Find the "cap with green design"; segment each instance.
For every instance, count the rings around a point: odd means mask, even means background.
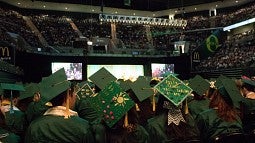
[[[70,83],[67,79],[64,68],[62,68],[60,69],[48,77],[43,78],[41,82],[39,84],[40,93],[43,99],[45,99],[46,102],[50,101],[52,99],[57,96],[61,93],[65,91],[70,88]]]
[[[142,101],[146,99],[154,94],[153,88],[150,85],[150,80],[147,80],[149,79],[143,76],[139,76],[136,81],[131,83],[130,86],[133,91],[140,102],[141,101]]]
[[[169,76],[164,79],[155,86],[154,87],[157,91],[161,93],[161,94],[175,105],[178,106],[192,91],[193,90],[182,81],[172,74],[169,75]]]
[[[39,92],[39,87],[37,83],[30,83],[25,86],[25,91],[21,91],[20,94],[19,100],[20,99],[21,100],[29,97],[33,97],[35,93]]]
[[[123,91],[123,90],[120,86],[116,81],[112,81],[102,90],[99,93],[94,95],[94,96],[88,99],[92,101],[90,102],[94,108],[95,109],[97,110],[98,114],[102,116],[104,118],[103,119],[108,126],[111,127],[117,123],[125,114],[127,112],[135,105],[134,101],[131,99],[127,93]]]
[[[209,88],[210,87],[210,83],[205,80],[204,78],[199,75],[196,75],[195,77],[189,80],[189,87],[193,89],[193,91],[195,91],[198,95],[202,96]]]
[[[94,94],[94,92],[91,86],[90,87],[90,83],[87,81],[83,81],[85,82],[78,83],[78,88],[76,92],[79,97],[80,98],[84,99],[90,97]]]
[[[227,79],[221,79],[222,86],[218,87],[219,91],[221,94],[223,98],[227,103],[232,104],[235,106],[233,107],[240,108],[240,103],[244,98],[240,93],[239,89],[238,89],[234,80],[229,78]],[[225,89],[225,91],[223,90]],[[224,86],[224,89],[223,88]]]
[[[103,89],[106,85],[112,81],[116,81],[118,79],[112,75],[106,68],[103,67],[100,69],[95,73],[89,77],[90,80],[101,89]]]

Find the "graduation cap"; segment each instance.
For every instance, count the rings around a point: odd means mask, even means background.
[[[131,83],[130,86],[133,91],[140,102],[141,101],[142,101],[153,95],[154,95],[154,93],[153,89],[150,85],[150,79],[149,81],[146,77],[142,76],[139,76],[136,81]]]
[[[25,91],[21,91],[20,94],[19,100],[20,98],[20,100],[30,97],[34,96],[35,93],[39,92],[39,87],[37,83],[31,83],[25,86]]]
[[[90,80],[101,89],[103,89],[106,85],[112,81],[116,81],[118,79],[112,75],[106,68],[103,67],[95,73],[89,77]]]
[[[129,80],[120,79],[116,80],[119,82],[120,86],[124,91],[129,91],[127,90],[131,89],[130,85],[132,82],[132,81],[128,79]]]
[[[234,105],[236,108],[240,108],[240,103],[244,98],[241,94],[239,90],[236,85],[235,81],[231,79],[222,79],[221,82],[222,84],[223,85],[218,88],[220,93],[221,93],[223,97],[226,101],[227,102]],[[225,88],[225,92],[224,90]],[[232,101],[229,101],[230,100]]]
[[[92,106],[96,109],[99,115],[102,116],[102,117],[105,122],[110,128],[114,125],[131,109],[135,104],[133,100],[131,99],[127,93],[123,91],[123,90],[120,86],[116,81],[111,81],[108,85],[97,94],[90,98]]]
[[[154,87],[157,91],[161,93],[161,94],[175,105],[177,106],[181,103],[182,103],[185,98],[192,92],[192,89],[179,79],[175,76],[172,74],[169,75],[169,76],[164,79],[155,86]]]
[[[221,75],[216,79],[215,86],[216,88],[221,86],[223,84],[221,83],[223,79],[227,79],[229,78],[223,75]]]
[[[61,93],[65,91],[70,88],[70,83],[67,79],[64,68],[62,68],[60,69],[48,77],[44,77],[42,80],[39,84],[40,93],[43,99],[47,102],[59,95]]]
[[[196,75],[194,78],[189,80],[189,87],[193,89],[193,91],[195,91],[198,95],[202,96],[209,88],[210,87],[210,83],[205,80],[204,78],[199,75]]]
[[[252,86],[255,87],[255,81],[248,79],[242,79],[243,84],[244,83]]]
[[[91,97],[94,93],[94,92],[91,86],[90,87],[91,83],[87,81],[85,81],[77,84],[78,88],[76,92],[79,98],[85,99],[86,98]]]
[[[168,71],[163,74],[163,78],[169,77],[167,76],[169,75],[173,75],[177,77],[179,74],[173,73],[169,71]]]

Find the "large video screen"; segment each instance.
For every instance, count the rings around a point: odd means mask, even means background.
[[[100,69],[103,67],[105,68],[118,79],[129,79],[133,81],[137,79],[140,76],[144,76],[144,70],[143,65],[87,65],[87,77],[89,80],[89,77],[95,73]]]
[[[67,76],[67,80],[82,80],[82,63],[78,63],[62,62],[52,62],[51,66],[52,72],[53,73],[62,68],[66,69],[65,70],[65,72]]]
[[[156,63],[152,63],[151,65],[152,75],[153,79],[154,77],[159,78],[163,78],[164,74],[169,73],[174,73],[174,64],[168,64]]]

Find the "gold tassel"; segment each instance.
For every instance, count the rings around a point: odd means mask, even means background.
[[[69,104],[69,103],[70,89],[67,90],[66,104],[66,109],[64,118],[67,119],[70,117]]]
[[[140,109],[137,103],[135,105],[136,111],[140,111]]]
[[[185,105],[185,114],[188,114],[189,112],[187,100],[186,98]]]
[[[155,96],[154,94],[153,96],[152,99],[153,97],[152,102],[152,108],[154,109],[152,109],[154,113],[156,109]]]
[[[153,89],[154,95],[153,93],[152,102],[152,109],[154,113],[156,110],[156,103],[155,99],[156,91],[157,90]]]
[[[125,114],[124,123],[124,127],[128,127],[128,113]]]

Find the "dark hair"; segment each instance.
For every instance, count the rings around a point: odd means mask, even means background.
[[[69,96],[73,96],[73,93],[75,89],[76,83],[72,83],[70,88],[64,91],[57,96],[52,99],[51,99],[50,103],[51,102],[53,106],[61,106],[65,101],[67,97],[67,96],[71,95]],[[67,94],[68,92],[69,89],[69,95]]]
[[[249,91],[254,91],[254,86],[251,85],[246,83],[243,83],[242,86],[242,88],[245,88]]]

